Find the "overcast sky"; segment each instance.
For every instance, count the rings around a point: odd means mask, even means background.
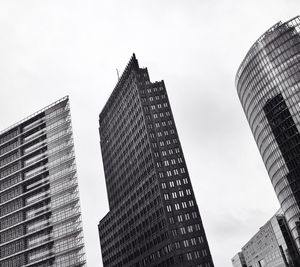
[[[216,267],[231,267],[231,259],[240,249],[277,210],[279,205],[236,93],[234,78],[238,67],[253,42],[265,31],[279,20],[287,20],[299,14],[300,0],[250,0],[150,0],[123,1],[107,0],[0,0],[0,130],[5,128],[36,111],[66,95],[70,96],[83,221],[88,267],[102,266],[100,246],[97,230],[98,221],[108,212],[108,207],[98,135],[98,115],[107,100],[117,81],[116,69],[123,70],[134,51],[142,68],[147,66],[152,81],[161,80],[165,81],[177,127],[214,261]]]

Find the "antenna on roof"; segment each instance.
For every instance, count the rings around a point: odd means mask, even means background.
[[[118,80],[120,80],[119,74],[119,70],[117,69],[116,69]]]

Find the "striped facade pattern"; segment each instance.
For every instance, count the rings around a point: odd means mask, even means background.
[[[37,266],[41,267],[56,266],[85,266],[85,261],[80,212],[77,179],[72,134],[70,113],[68,97],[65,97],[4,131],[0,132],[0,267],[32,267]]]

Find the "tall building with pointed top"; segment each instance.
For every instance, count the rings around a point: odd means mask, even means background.
[[[266,32],[256,41],[247,54],[239,68],[236,78],[236,84],[237,90],[241,103],[269,175],[273,186],[299,251],[300,251],[300,132],[300,38],[300,17],[296,17],[284,23],[280,22],[276,24]]]
[[[73,267],[85,266],[85,256],[82,232],[75,159],[73,145],[69,101],[68,97],[65,97],[5,130],[0,133],[0,267],[41,267],[60,266]]]
[[[213,262],[186,165],[167,94],[164,82],[150,82],[148,70],[140,67],[134,54],[103,109],[99,117],[99,123],[100,141],[110,210],[98,225],[104,266],[183,266],[214,267]]]

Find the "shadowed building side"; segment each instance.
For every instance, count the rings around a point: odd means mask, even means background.
[[[202,222],[194,195],[171,110],[165,86],[163,81],[151,83],[147,69],[140,68],[134,54],[99,117],[99,124],[100,140],[110,211],[99,223],[99,233],[104,266],[191,266],[214,267]]]

